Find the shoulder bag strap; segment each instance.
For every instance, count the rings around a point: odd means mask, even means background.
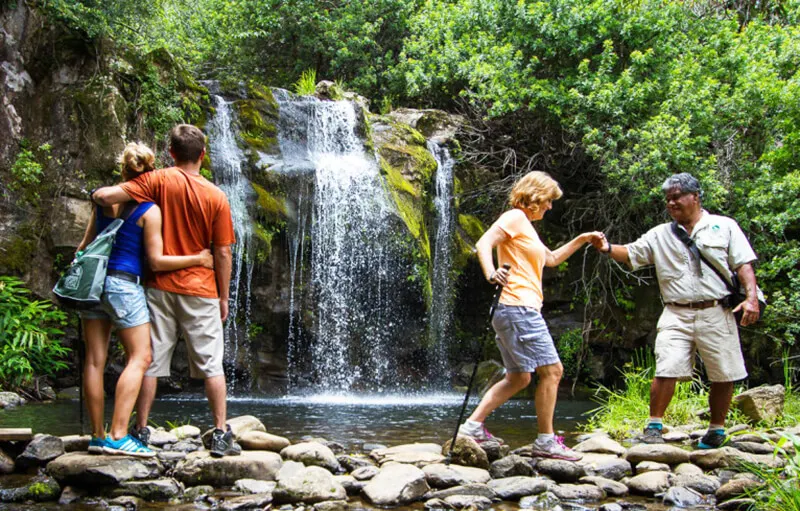
[[[677,222],[673,221],[671,225],[671,229],[674,235],[689,248],[690,252],[697,257],[700,261],[704,263],[722,280],[729,292],[734,293],[737,291],[729,280],[722,273],[718,268],[706,259],[694,241],[685,230],[681,229]]]

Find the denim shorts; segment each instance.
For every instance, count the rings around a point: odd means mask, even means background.
[[[100,305],[86,311],[82,311],[80,315],[82,319],[101,319],[109,321],[118,329],[125,329],[134,327],[151,322],[144,289],[141,285],[111,276],[107,276],[105,280],[104,289]]]
[[[496,333],[496,342],[502,357],[505,369],[509,372],[535,372],[537,367],[559,363],[560,359],[546,324],[540,312],[533,307],[515,306],[499,304],[496,310],[492,321],[492,325]]]

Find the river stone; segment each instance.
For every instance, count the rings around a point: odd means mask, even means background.
[[[583,459],[576,463],[583,469],[585,475],[603,477],[608,479],[619,480],[632,473],[631,463],[625,459],[617,458],[616,456],[590,453],[585,453]]]
[[[595,501],[602,500],[606,495],[604,491],[599,487],[593,484],[560,484],[550,486],[549,491],[556,495],[560,500]]]
[[[651,496],[666,491],[669,487],[669,474],[666,472],[648,472],[630,478],[626,484],[631,492],[644,495]]]
[[[263,451],[243,451],[239,456],[227,456],[220,458],[213,458],[207,451],[190,453],[174,468],[174,476],[186,485],[210,484],[216,487],[233,485],[239,479],[249,478],[263,480],[275,480],[282,463],[281,457],[275,453]]]
[[[715,493],[715,495],[718,501],[723,501],[744,495],[745,495],[746,491],[757,488],[762,484],[758,482],[750,479],[736,479],[728,482],[720,487]]]
[[[690,439],[690,437],[688,433],[680,431],[671,431],[662,435],[663,440],[668,443],[677,443],[686,441]]]
[[[497,441],[491,440],[493,441],[489,441],[481,443],[480,446],[485,452],[490,463],[500,459],[509,455],[510,447]]]
[[[343,486],[334,480],[332,474],[325,468],[318,466],[308,466],[298,472],[287,477],[281,476],[273,493],[274,500],[279,503],[294,503],[298,502],[313,503],[329,500],[341,500],[347,498],[347,493]]]
[[[13,458],[8,455],[0,448],[0,475],[13,473],[15,468],[15,463]]]
[[[433,443],[415,443],[411,444],[403,444],[387,448],[383,448],[373,449],[370,453],[370,457],[379,463],[382,462],[385,457],[393,454],[409,452],[423,452],[437,454],[442,454],[442,448],[440,445]],[[370,444],[364,444],[365,448]]]
[[[248,431],[241,434],[238,440],[243,449],[252,450],[260,450],[276,452],[280,452],[285,448],[292,444],[287,438],[260,431]]]
[[[609,496],[615,497],[627,495],[628,493],[628,487],[622,483],[606,478],[595,476],[587,476],[580,478],[579,482],[586,484],[593,484],[605,492]]]
[[[185,425],[179,426],[170,430],[169,433],[175,436],[179,440],[183,440],[183,439],[200,437],[202,431],[196,426],[190,425]]]
[[[769,444],[764,443],[752,442],[748,442],[736,441],[732,446],[737,449],[741,451],[746,453],[755,454],[770,455],[774,453],[774,447]]]
[[[237,441],[242,434],[248,431],[259,431],[266,432],[266,428],[260,420],[251,415],[246,415],[227,419],[226,425],[229,425],[234,436]],[[210,445],[211,435],[213,434],[214,428],[212,428],[205,431],[202,436],[203,444],[207,446]]]
[[[66,505],[74,503],[86,496],[88,492],[82,488],[78,488],[70,486],[65,486],[62,491],[57,504]]]
[[[743,498],[739,499],[734,499],[730,500],[717,504],[717,509],[724,511],[747,511],[755,509],[756,501],[751,498]]]
[[[335,473],[341,470],[341,466],[337,460],[335,455],[331,449],[322,444],[314,442],[304,442],[286,447],[280,451],[281,458],[301,462],[308,466],[319,466]]]
[[[486,497],[492,499],[498,498],[497,493],[485,484],[479,484],[469,484],[431,492],[425,496],[429,498],[443,499],[452,495],[477,495]]]
[[[385,463],[378,474],[370,480],[363,490],[364,496],[372,503],[379,506],[392,506],[406,504],[420,499],[430,489],[425,477],[425,473],[420,469],[412,465],[397,463]]]
[[[334,481],[340,484],[345,490],[348,495],[359,495],[368,482],[365,481],[359,481],[355,479],[352,475],[334,475]]]
[[[731,447],[726,446],[718,449],[702,450],[696,450],[691,453],[691,462],[699,466],[705,470],[712,470],[718,468],[735,468],[740,466],[744,463],[748,463],[755,464],[769,468],[781,468],[785,465],[785,461],[781,458],[770,455],[762,455],[745,453]]]
[[[623,446],[614,440],[606,436],[597,435],[599,436],[594,436],[576,445],[573,450],[580,452],[592,452],[608,454],[614,454],[618,456],[623,456],[627,451]]]
[[[699,493],[687,487],[679,487],[675,486],[669,488],[663,496],[663,501],[665,505],[672,505],[683,508],[697,506],[704,503],[705,501],[704,497]]]
[[[519,502],[519,507],[523,509],[528,509],[554,511],[562,508],[559,505],[561,501],[555,494],[550,491],[547,491],[537,495],[523,497]]]
[[[162,447],[167,444],[173,444],[179,441],[178,437],[162,428],[150,428],[150,436],[147,444],[158,447]]]
[[[347,500],[333,500],[316,503],[313,507],[314,511],[345,511],[349,508]]]
[[[289,460],[285,460],[282,465],[275,479],[277,481],[283,478],[287,478],[292,477],[302,472],[305,467],[304,463]]]
[[[236,481],[233,487],[234,491],[236,491],[247,494],[257,494],[272,493],[278,483],[271,481],[267,481],[252,479],[241,479]]]
[[[489,471],[492,478],[497,479],[516,476],[533,476],[533,469],[528,459],[518,455],[510,455],[492,462]]]
[[[678,447],[666,444],[639,444],[630,448],[625,456],[626,460],[633,464],[643,461],[651,461],[675,465],[690,461],[690,457],[689,452]]]
[[[487,454],[473,438],[462,435],[458,435],[456,441],[455,446],[452,450],[451,461],[460,465],[476,467],[488,470],[490,468],[489,461]],[[444,445],[442,449],[442,453],[450,453],[450,446],[453,439],[449,439]]]
[[[770,386],[763,385],[746,391],[738,395],[733,398],[733,404],[746,416],[754,423],[772,420],[782,416],[784,407],[785,395],[785,387],[779,384]]]
[[[540,473],[548,476],[559,482],[577,482],[582,476],[586,475],[584,468],[577,463],[563,460],[551,459],[540,459],[536,465],[536,470]]]
[[[442,449],[439,445],[430,443],[418,443],[401,445],[385,449],[373,450],[369,455],[381,465],[391,462],[410,464],[420,467],[430,464],[443,462],[445,458],[441,453]],[[454,458],[453,462],[458,462]]]
[[[434,488],[447,488],[466,484],[477,483],[486,483],[492,478],[487,470],[472,467],[468,467],[452,464],[448,465],[444,464],[432,464],[424,467],[423,471],[426,475],[426,479],[429,485]]]
[[[720,487],[720,481],[715,477],[707,475],[700,473],[702,474],[685,474],[674,476],[671,480],[671,485],[673,486],[689,488],[703,495],[712,494],[716,492]]]
[[[478,510],[478,511],[487,509],[492,506],[492,501],[486,497],[470,495],[453,495],[444,499],[445,502],[456,509],[461,509],[468,508],[471,510]]]
[[[345,470],[351,473],[363,467],[375,467],[375,462],[367,456],[359,455],[338,455],[337,460]]]
[[[31,501],[42,502],[58,500],[61,493],[61,488],[56,480],[51,477],[39,475],[30,479],[24,484],[17,487],[3,487],[0,491],[0,502],[20,502]]]
[[[0,392],[0,409],[13,407],[25,404],[25,400],[17,394],[13,392]]]
[[[253,494],[235,497],[227,498],[219,505],[219,509],[226,511],[236,511],[244,509],[266,509],[273,499],[272,493],[262,493],[260,494]]]
[[[58,437],[50,435],[40,434],[36,434],[33,439],[29,442],[25,449],[16,459],[17,466],[22,467],[27,467],[44,465],[57,458],[65,453],[63,441]]]
[[[448,510],[454,508],[444,500],[437,498],[427,499],[423,506],[427,510],[443,510],[441,509]]]
[[[488,482],[488,486],[496,493],[498,497],[504,500],[513,500],[526,496],[540,493],[548,489],[550,483],[547,479],[539,477],[535,477],[515,476],[501,479],[494,479]]]
[[[66,452],[87,451],[91,435],[67,435],[59,437],[62,441],[65,453]]]
[[[179,452],[186,454],[200,450],[203,447],[201,441],[198,439],[189,439],[185,440],[181,440],[169,446],[169,451]]]
[[[124,482],[119,486],[114,488],[110,491],[110,495],[114,497],[123,496],[134,496],[149,501],[169,501],[180,497],[183,493],[183,485],[174,479],[170,478]]]
[[[183,452],[169,451],[162,451],[157,452],[156,456],[164,465],[165,469],[170,470],[174,469],[177,464],[186,457],[187,454]]]
[[[371,466],[365,466],[355,470],[350,474],[357,480],[362,481],[372,479],[379,472],[379,468],[375,466],[369,465]]]
[[[205,499],[208,495],[213,495],[215,491],[214,487],[209,485],[200,485],[187,488],[184,492],[183,498],[185,502],[186,501],[191,502]]]
[[[637,474],[655,471],[661,471],[670,472],[670,466],[665,463],[659,463],[651,461],[642,461],[637,464],[635,468]]]
[[[599,511],[624,511],[624,509],[620,504],[616,503],[607,503],[602,505],[599,509]]]
[[[702,475],[704,474],[703,470],[699,467],[691,463],[682,463],[675,467],[674,471],[673,471],[676,476],[687,475]]]
[[[105,455],[98,455],[81,452],[74,452],[63,455],[48,463],[46,471],[62,484],[74,484],[80,486],[111,485],[117,485],[130,480],[157,479],[165,469],[157,458],[139,458],[127,456]]]

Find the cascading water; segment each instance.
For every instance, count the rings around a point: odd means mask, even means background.
[[[250,367],[246,360],[249,355],[247,334],[251,319],[250,302],[253,265],[247,260],[252,240],[252,224],[247,207],[248,201],[253,192],[249,182],[241,171],[246,162],[246,157],[235,141],[233,124],[234,118],[230,104],[221,96],[213,95],[216,112],[209,126],[210,156],[216,182],[226,195],[230,204],[236,238],[236,243],[233,247],[233,265],[231,278],[229,318],[225,325],[225,364],[228,387],[230,391],[235,390],[238,382],[233,369],[239,367]]]
[[[429,140],[427,146],[437,162],[437,169],[435,177],[436,193],[434,201],[437,225],[434,253],[432,287],[432,298],[429,325],[429,336],[431,343],[431,355],[430,370],[431,376],[440,384],[447,373],[447,345],[450,334],[453,302],[451,288],[452,252],[452,235],[454,224],[452,203],[453,199],[453,168],[455,162],[447,149],[433,141]]]

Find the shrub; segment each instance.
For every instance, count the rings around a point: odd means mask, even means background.
[[[313,95],[316,90],[316,71],[313,69],[309,69],[303,72],[297,82],[295,82],[294,87],[296,94],[303,96]]]

